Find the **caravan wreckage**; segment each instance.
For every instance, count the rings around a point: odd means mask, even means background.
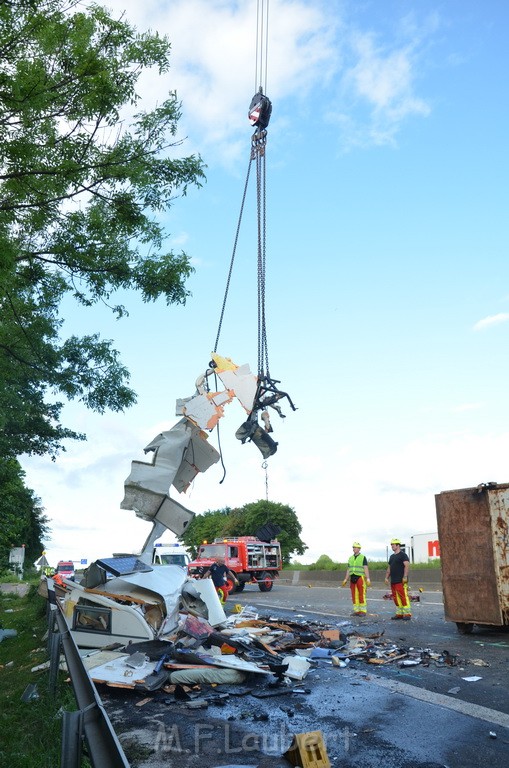
[[[208,439],[208,432],[213,430],[224,413],[224,406],[237,398],[246,411],[247,417],[235,434],[242,442],[253,441],[266,459],[275,452],[277,445],[270,436],[272,429],[267,408],[273,408],[283,418],[279,401],[286,397],[294,408],[289,396],[276,388],[277,382],[261,380],[246,365],[238,366],[229,359],[213,353],[210,367],[196,380],[196,392],[190,397],[178,400],[176,410],[182,418],[169,430],[158,434],[143,450],[153,455],[151,462],[133,461],[130,474],[125,482],[125,494],[120,508],[134,511],[139,518],[152,522],[152,529],[139,555],[104,558],[95,561],[86,571],[81,583],[64,579],[59,590],[64,616],[78,646],[100,648],[116,643],[124,645],[149,640],[163,639],[175,631],[182,611],[193,616],[205,618],[214,628],[227,620],[211,580],[194,580],[177,566],[155,566],[151,565],[154,543],[168,529],[180,537],[195,514],[169,495],[172,486],[180,493],[185,493],[197,475],[206,471],[219,460],[220,454]],[[225,387],[218,391],[210,391],[208,380],[213,373]],[[264,427],[257,421],[260,410]]]
[[[215,344],[209,364],[196,381],[195,394],[177,401],[176,415],[182,417],[172,428],[157,435],[143,450],[153,455],[151,462],[133,461],[130,474],[125,483],[125,494],[120,508],[134,511],[139,518],[152,522],[152,529],[139,555],[105,558],[95,561],[86,571],[81,583],[64,579],[59,589],[64,614],[72,635],[79,646],[94,648],[168,638],[177,626],[181,611],[195,617],[202,617],[213,627],[220,626],[226,618],[212,581],[191,579],[179,566],[152,566],[153,543],[168,529],[178,536],[182,535],[195,514],[170,496],[172,486],[180,493],[185,493],[196,476],[217,463],[221,456],[207,438],[223,416],[225,406],[236,398],[244,408],[247,416],[235,433],[241,443],[255,443],[265,461],[277,451],[278,444],[272,437],[273,430],[269,414],[271,408],[282,418],[281,400],[287,399],[292,411],[296,409],[289,395],[278,388],[279,381],[270,376],[268,354],[265,303],[266,247],[266,154],[267,128],[273,107],[260,85],[249,106],[248,119],[254,130],[251,140],[250,158]],[[217,353],[250,173],[253,163],[256,167],[258,310],[258,374],[252,373],[248,365],[238,365]],[[260,50],[260,71],[256,73],[258,83],[263,81],[262,63],[267,59]],[[258,30],[261,47],[266,44],[265,31]],[[266,13],[259,16],[263,27]]]

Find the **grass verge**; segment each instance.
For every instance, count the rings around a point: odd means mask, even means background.
[[[15,629],[17,633],[16,637],[5,638],[0,644],[0,731],[2,735],[0,743],[0,764],[14,768],[55,768],[61,762],[61,710],[72,711],[77,709],[72,688],[66,683],[67,673],[59,672],[55,696],[49,693],[49,670],[31,672],[32,668],[48,660],[47,643],[45,637],[48,627],[46,615],[46,601],[37,594],[38,579],[28,583],[29,591],[23,598],[16,594],[0,592],[0,623],[4,629]],[[36,684],[38,698],[23,702],[23,694],[30,684]],[[91,765],[85,757],[82,764],[83,768]]]

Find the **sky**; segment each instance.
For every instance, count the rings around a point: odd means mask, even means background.
[[[384,559],[389,539],[436,531],[435,493],[490,481],[509,482],[509,385],[508,131],[509,7],[504,0],[477,3],[460,0],[270,0],[265,91],[274,105],[267,140],[267,227],[266,310],[270,372],[298,408],[295,412],[283,401],[284,418],[271,416],[278,450],[265,467],[258,449],[233,437],[245,414],[236,400],[226,407],[220,430],[223,463],[198,476],[186,494],[171,494],[196,514],[264,499],[290,505],[296,512],[308,550],[299,562],[314,562],[322,553],[344,562],[356,540],[369,559]],[[89,562],[117,551],[139,551],[152,526],[119,507],[132,460],[144,460],[143,448],[161,431],[176,424],[175,400],[194,394],[196,378],[206,369],[214,346],[249,159],[251,133],[246,111],[258,85],[256,63],[256,0],[108,0],[114,16],[123,13],[141,31],[152,28],[172,41],[171,69],[163,78],[148,72],[139,84],[144,103],[151,106],[175,89],[182,105],[177,154],[199,154],[206,164],[207,183],[180,199],[161,218],[173,249],[188,253],[196,270],[187,285],[192,294],[185,305],[143,304],[135,294],[121,296],[131,315],[118,322],[102,307],[83,311],[67,306],[64,333],[96,331],[115,342],[138,396],[137,404],[124,414],[94,415],[75,402],[64,408],[65,425],[87,433],[87,443],[71,443],[55,463],[46,457],[22,457],[27,483],[42,500],[52,531],[46,547],[51,565],[61,558]],[[257,371],[257,300],[256,187],[251,178],[218,352]],[[216,429],[208,437],[217,448]]]

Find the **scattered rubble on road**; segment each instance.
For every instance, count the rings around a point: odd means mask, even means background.
[[[332,626],[319,622],[307,622],[301,617],[292,620],[260,616],[251,606],[245,606],[240,612],[230,615],[220,627],[213,627],[202,617],[182,614],[178,626],[169,639],[141,642],[89,651],[83,655],[83,660],[94,683],[140,691],[162,690],[188,706],[201,685],[249,686],[240,694],[232,689],[231,695],[252,694],[259,697],[306,692],[300,685],[311,668],[327,665],[333,668],[346,668],[352,660],[377,665],[462,667],[466,665],[487,666],[481,659],[466,660],[446,650],[437,652],[429,648],[408,647],[386,639],[383,631],[365,635],[351,625]],[[200,706],[208,706],[206,698]]]

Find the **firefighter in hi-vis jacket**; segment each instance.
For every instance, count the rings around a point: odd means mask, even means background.
[[[365,616],[367,611],[366,589],[371,585],[369,574],[368,562],[365,556],[360,552],[362,545],[358,542],[353,542],[353,554],[348,561],[348,565],[342,585],[345,587],[349,579],[353,606],[353,615],[358,616]]]
[[[401,548],[401,541],[397,538],[391,539],[391,546],[393,553],[390,557],[386,573],[385,582],[388,583],[390,578],[391,591],[394,603],[396,607],[396,614],[390,618],[394,620],[411,620],[411,610],[410,599],[408,593],[408,585],[409,557]]]

